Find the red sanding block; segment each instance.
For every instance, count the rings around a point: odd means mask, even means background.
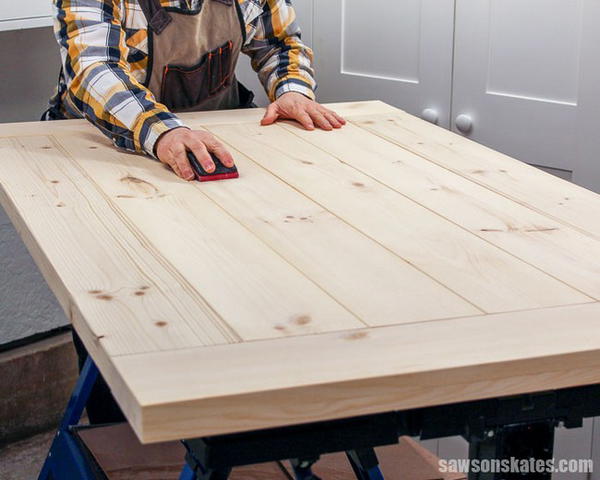
[[[210,173],[206,172],[193,153],[188,151],[187,155],[190,162],[191,166],[195,173],[197,180],[202,182],[238,178],[239,174],[236,166],[231,167],[227,167],[212,153],[210,153],[212,159],[216,167],[214,171]]]

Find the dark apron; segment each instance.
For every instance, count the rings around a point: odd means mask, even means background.
[[[173,112],[200,111],[255,107],[253,93],[238,82],[235,76],[236,65],[245,37],[245,27],[242,14],[237,0],[204,0],[196,12],[161,6],[160,0],[138,0],[148,24],[148,61],[147,74],[144,84],[153,94],[155,98]],[[55,107],[51,107],[42,116],[41,120],[55,120],[67,118]]]
[[[145,85],[153,94],[158,101],[174,112],[199,111],[252,107],[253,94],[240,84],[235,77],[235,70],[245,35],[245,27],[237,0],[204,0],[198,11],[187,11],[171,7],[163,7],[159,0],[138,0],[148,23],[149,61]]]

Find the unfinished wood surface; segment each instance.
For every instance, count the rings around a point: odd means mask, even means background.
[[[127,228],[104,197],[49,137],[40,136],[0,140],[0,169],[2,204],[20,232],[24,232],[27,245],[48,281],[49,271],[55,271],[58,278],[49,284],[70,317],[71,303],[75,303],[89,323],[94,336],[100,339],[109,354],[150,351],[159,349],[228,342],[238,338],[199,295],[190,295],[178,272],[146,252],[148,246],[143,238]],[[170,326],[165,330],[163,323],[169,321]]]
[[[437,214],[340,161],[325,150],[318,148],[279,126],[267,129],[252,125],[210,126],[209,130],[226,143],[242,151],[256,162],[383,246],[450,288],[485,312],[494,312],[584,302],[592,299],[448,221]],[[342,135],[350,140],[353,132],[347,129]],[[389,176],[398,174],[392,170]]]
[[[600,238],[600,206],[595,193],[546,173],[540,174],[538,169],[478,144],[450,131],[440,128],[397,109],[393,114],[384,115],[351,117],[353,122],[371,131],[375,134],[396,142],[405,149],[416,153],[431,161],[500,193],[520,204],[552,216],[566,224],[575,226]]]
[[[211,130],[231,148],[241,173],[240,179],[204,184],[182,182],[156,161],[116,150],[106,138],[82,121],[0,125],[0,201],[114,392],[138,436],[146,442],[237,431],[600,382],[600,257],[599,196],[424,123],[378,101],[332,106],[350,120],[348,127],[336,132],[307,132],[290,123],[259,127],[262,110],[215,112],[183,115],[190,126]]]
[[[507,251],[528,263],[568,283],[594,299],[600,300],[600,241],[584,234],[577,229],[555,219],[552,215],[542,214],[522,206],[502,195],[469,180],[419,156],[391,142],[384,141],[351,123],[345,131],[310,133],[294,125],[288,127],[293,133],[374,179],[422,205],[481,238]],[[574,249],[573,244],[578,244],[580,248]],[[600,223],[600,217],[595,221]]]
[[[115,359],[116,368],[130,380],[145,421],[137,430],[148,442],[194,435],[197,426],[212,432],[221,433],[347,417],[349,413],[366,414],[397,409],[406,409],[600,382],[600,356],[598,350],[600,303],[402,325],[230,345],[126,356]],[[206,365],[202,370],[181,368],[182,365]]]
[[[106,138],[90,127],[89,121],[81,120],[59,120],[48,122],[22,122],[6,124],[0,124],[0,137],[40,135],[41,133],[49,135],[87,135],[97,137],[97,140]],[[211,125],[229,124],[252,123],[259,124],[265,113],[265,108],[253,108],[255,109],[230,110],[194,113],[182,113],[177,115],[192,128]],[[365,102],[345,102],[329,104],[328,107],[341,115],[349,117],[364,115],[394,113],[399,112],[396,108],[379,101],[367,101]]]

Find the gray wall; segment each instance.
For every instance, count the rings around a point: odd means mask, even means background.
[[[68,323],[65,317],[4,211],[0,207],[0,345],[55,328]],[[0,122],[30,121],[39,119],[56,84],[60,63],[57,46],[51,28],[39,28],[23,31],[0,32]]]
[[[0,32],[0,122],[8,122],[39,120],[56,85],[60,64],[58,49],[51,27],[23,30]]]

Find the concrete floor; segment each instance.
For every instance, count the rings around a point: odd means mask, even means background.
[[[10,444],[0,448],[0,479],[5,480],[32,480],[36,479],[46,456],[54,435],[54,430],[46,433],[39,434],[27,439]]]

